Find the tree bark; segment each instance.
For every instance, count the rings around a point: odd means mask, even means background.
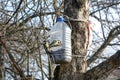
[[[85,37],[86,31],[85,33],[86,22],[83,22],[88,20],[89,13],[88,10],[89,6],[88,4],[88,0],[65,0],[64,3],[64,15],[68,15],[66,16],[76,19],[80,19],[85,21],[78,21],[80,22],[72,21],[71,20],[72,30],[72,39],[71,37],[72,43],[72,55],[80,56],[82,57],[73,57],[71,62],[69,63],[60,65],[60,66],[59,70],[61,70],[56,72],[60,72],[55,74],[56,75],[60,75],[56,77],[55,80],[84,80],[82,79],[83,75],[83,71],[84,72],[86,71],[86,67],[85,58],[84,58],[86,54],[85,43],[87,42],[86,39],[86,35]]]

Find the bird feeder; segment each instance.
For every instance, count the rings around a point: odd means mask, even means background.
[[[61,16],[59,17],[58,17],[57,21],[53,26],[52,28],[51,26],[50,35],[50,43],[52,54],[52,58],[51,58],[53,62],[56,62],[54,63],[59,64],[71,62],[72,58],[71,47],[71,28],[64,22],[64,18]]]

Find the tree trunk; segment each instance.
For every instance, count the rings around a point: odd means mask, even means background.
[[[60,65],[59,71],[60,69],[59,73],[54,74],[56,75],[60,75],[56,77],[55,80],[83,80],[84,75],[83,75],[86,70],[86,67],[85,58],[84,58],[86,54],[86,50],[85,47],[86,49],[85,43],[87,42],[86,39],[86,35],[85,37],[86,31],[85,32],[86,22],[83,22],[88,20],[89,13],[88,12],[89,5],[88,4],[88,0],[65,0],[64,3],[64,15],[68,15],[66,16],[76,19],[81,19],[85,21],[71,21],[72,29],[72,55],[74,55],[77,57],[73,57],[71,63],[65,64]]]

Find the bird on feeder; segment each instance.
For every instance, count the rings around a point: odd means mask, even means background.
[[[48,41],[44,41],[43,44],[44,48],[46,52],[46,53],[50,53],[50,42]]]
[[[52,40],[54,41],[50,43],[49,41],[44,41],[43,45],[46,52],[49,53],[50,53],[51,50],[49,49],[53,47],[61,46],[61,41],[59,40]]]
[[[50,45],[50,47],[54,47],[59,46],[61,45],[61,41],[59,40],[53,40],[53,41]]]

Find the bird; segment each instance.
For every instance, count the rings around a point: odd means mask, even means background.
[[[61,41],[59,40],[53,40],[50,45],[50,49],[52,47],[56,47],[61,45]]]
[[[44,41],[43,44],[44,48],[46,52],[47,53],[51,53],[51,50],[49,50],[53,47],[61,46],[61,41],[59,40],[54,40],[50,43],[49,39],[48,41]]]
[[[44,41],[43,44],[44,48],[46,52],[46,53],[50,53],[50,42],[48,41]]]

